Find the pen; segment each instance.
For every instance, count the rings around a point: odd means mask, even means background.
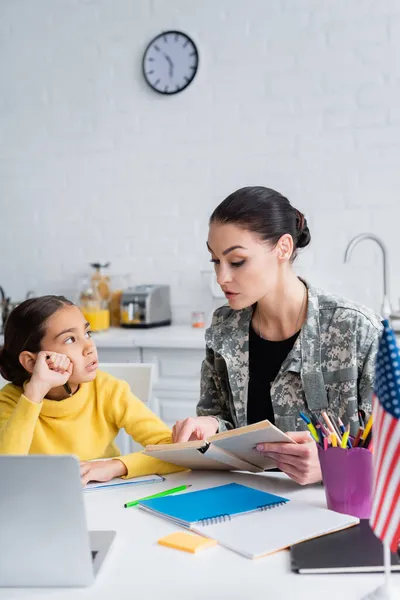
[[[315,425],[315,429],[316,429],[321,447],[324,447],[324,437],[321,426],[318,421],[318,423]]]
[[[65,383],[63,386],[64,390],[66,391],[69,396],[72,396],[72,391],[68,383]],[[50,359],[50,355],[48,353],[46,356],[46,360],[48,360]]]
[[[345,427],[341,419],[340,418],[339,416],[338,419],[338,423],[340,431],[342,435],[345,433]]]
[[[65,390],[69,395],[70,396],[72,396],[72,391],[68,383],[65,383],[63,386]]]
[[[329,437],[329,430],[328,430],[323,422],[322,418],[319,418],[319,422],[323,435]]]
[[[310,422],[307,426],[315,442],[319,443],[319,438],[316,430],[313,424],[311,423]]]
[[[341,445],[341,448],[345,448],[347,447],[347,443],[349,435],[349,429],[346,429],[343,434]]]
[[[183,485],[178,487],[167,490],[165,490],[155,494],[138,499],[124,504],[125,509],[126,508],[130,507],[135,506],[141,502],[141,501],[165,496],[186,490],[188,488],[193,486],[189,485]]]
[[[337,437],[336,433],[331,433],[329,437],[332,445],[332,447],[337,447]]]
[[[358,431],[357,432],[356,436],[353,443],[353,447],[357,447],[361,438],[361,436],[364,430],[363,427],[359,427]]]
[[[299,413],[299,414],[303,421],[306,423],[307,427],[311,434],[314,440],[318,443],[320,442],[319,437],[315,427],[311,421],[311,419],[306,415],[302,412]]]
[[[361,436],[361,440],[360,445],[363,446],[364,446],[365,442],[369,435],[372,427],[372,414],[371,414],[365,427],[364,431]]]
[[[370,443],[371,443],[372,435],[372,428],[369,433],[365,439],[362,446],[364,448],[369,449]]]
[[[341,444],[342,437],[342,434],[339,425],[336,420],[336,417],[332,416],[331,419],[332,424],[337,435],[338,439],[338,440]]]
[[[306,413],[300,412],[299,414],[302,419],[307,425],[311,423],[311,419],[306,415],[304,414]]]
[[[336,437],[335,438],[335,441],[340,443],[341,439],[341,437],[337,434],[333,425],[326,411],[322,411],[321,414],[326,424],[328,429],[332,435],[330,435],[331,441],[332,443],[332,436]],[[336,442],[335,447],[337,444]]]

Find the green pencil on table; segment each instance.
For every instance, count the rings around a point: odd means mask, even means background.
[[[141,501],[162,497],[182,491],[186,490],[188,488],[192,486],[190,485],[183,485],[178,487],[167,490],[165,490],[155,494],[138,499],[124,504],[125,509],[126,508],[138,505]]]

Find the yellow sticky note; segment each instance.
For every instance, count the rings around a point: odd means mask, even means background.
[[[218,544],[216,540],[205,538],[199,535],[185,532],[176,532],[163,537],[157,541],[161,545],[192,553],[196,553],[200,550],[212,547]]]

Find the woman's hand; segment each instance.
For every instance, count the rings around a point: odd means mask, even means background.
[[[266,455],[275,461],[278,468],[302,486],[320,481],[322,477],[319,462],[317,446],[308,431],[304,432],[288,432],[287,435],[296,442],[296,444],[284,443],[266,443],[257,445],[256,450]]]
[[[73,369],[72,363],[68,357],[62,354],[46,351],[42,351],[38,353],[31,378],[25,388],[25,394],[31,401],[40,403],[47,394],[52,388],[59,387],[65,384],[71,376]]]
[[[113,459],[109,460],[81,461],[80,466],[81,483],[84,487],[89,481],[107,482],[116,477],[119,477],[127,475],[127,469],[124,463],[118,459]]]
[[[219,425],[219,423],[217,419],[213,417],[200,417],[194,418],[190,417],[183,420],[176,422],[172,429],[172,442],[185,442],[191,440],[201,440],[206,439],[217,432]]]

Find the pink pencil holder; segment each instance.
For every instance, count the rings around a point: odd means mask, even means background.
[[[371,452],[365,448],[358,447],[349,449],[343,449],[339,447],[330,447],[325,451],[318,445],[319,458],[326,498],[328,508],[337,512],[348,514],[367,520],[370,516],[372,504],[373,474],[373,457]]]

